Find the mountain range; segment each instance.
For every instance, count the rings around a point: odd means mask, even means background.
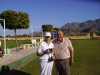
[[[97,33],[95,34],[100,35],[100,19],[95,19],[97,20],[88,20],[81,23],[75,22],[67,23],[60,28],[64,33],[64,35],[72,35],[70,36],[77,35],[86,35],[88,33]],[[33,36],[42,36],[42,32],[36,31],[37,32],[33,32]],[[31,33],[30,32],[30,34],[31,34]]]
[[[84,22],[80,23],[76,22],[67,23],[60,28],[64,33],[66,35],[83,35],[89,33],[95,33],[100,34],[100,19],[95,19],[97,20],[88,20]]]

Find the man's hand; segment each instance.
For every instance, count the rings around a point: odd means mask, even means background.
[[[74,65],[74,51],[70,51],[70,66]]]
[[[73,66],[74,64],[74,60],[72,59],[70,59],[70,66]]]

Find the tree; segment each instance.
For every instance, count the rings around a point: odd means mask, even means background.
[[[51,32],[52,35],[53,33],[53,25],[51,24],[44,24],[46,25],[42,25],[42,28],[43,32]],[[51,38],[53,38],[52,36]]]
[[[25,29],[29,28],[29,15],[27,13],[23,12],[18,12],[11,10],[7,10],[5,11],[0,14],[0,18],[3,19],[5,19],[5,28],[10,30],[14,30],[16,43],[16,50],[18,50],[18,45],[17,41],[16,30],[19,29]],[[3,21],[0,21],[2,27],[4,27]]]
[[[0,38],[4,37],[0,35]]]
[[[59,31],[60,29],[61,28],[56,28],[58,27],[52,29],[55,31]]]
[[[49,24],[44,24],[46,25],[42,25],[42,28],[43,32],[52,32],[53,30],[53,25]]]

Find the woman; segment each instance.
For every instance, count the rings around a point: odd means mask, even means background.
[[[53,43],[51,41],[51,36],[50,32],[46,32],[44,38],[45,38],[44,41],[39,44],[37,51],[37,55],[40,56],[40,67],[41,75],[51,75],[52,73],[53,62],[54,61],[50,60],[52,56],[52,54],[53,54],[51,50],[54,48]]]

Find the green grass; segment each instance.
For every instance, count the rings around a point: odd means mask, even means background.
[[[71,69],[71,75],[100,75],[100,53],[99,55],[100,51],[100,40],[72,40],[73,45],[75,50],[75,64]]]
[[[39,65],[40,65],[39,61],[39,57],[35,59],[31,62],[27,64],[29,65],[27,65],[25,66],[18,71],[19,70],[15,70],[15,72],[10,75],[40,75],[40,69]],[[53,73],[51,74],[56,75],[55,66],[53,69]]]
[[[100,40],[71,40],[74,48],[75,55],[74,59],[75,63],[74,66],[71,67],[71,75],[100,75]],[[11,75],[40,75],[39,58],[38,60],[38,58],[34,60],[24,67],[20,69],[16,74],[16,72],[13,74]],[[55,67],[53,67],[53,74],[51,75],[56,75],[55,72]]]
[[[6,48],[12,48],[16,47],[16,45],[15,40],[10,40],[12,41],[8,40],[6,42]],[[22,45],[23,44],[31,44],[31,41],[25,40],[23,41],[18,41],[18,46]],[[4,41],[1,41],[2,45],[3,48],[4,46]]]
[[[41,64],[39,63],[39,58],[36,59],[28,64],[28,65],[22,68],[21,69],[22,72],[27,72],[28,74],[31,74],[31,75],[40,75],[40,67],[39,66]],[[55,73],[55,68],[53,68],[53,73],[51,74],[56,75],[56,73]],[[29,70],[28,72],[27,70]],[[32,66],[32,65],[34,65]],[[25,68],[25,67],[27,67]],[[27,68],[27,69],[26,68]]]

